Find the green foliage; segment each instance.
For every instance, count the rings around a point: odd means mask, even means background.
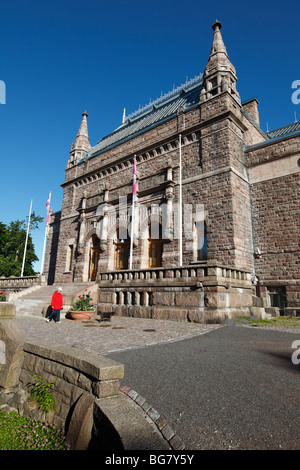
[[[90,311],[94,310],[94,307],[90,305],[90,303],[92,300],[92,298],[90,296],[90,292],[87,293],[89,294],[83,294],[82,296],[80,295],[77,301],[75,301],[70,309],[70,310],[75,311]]]
[[[69,450],[69,446],[65,441],[65,437],[62,431],[58,430],[55,426],[45,423],[30,419],[29,417],[24,416],[20,416],[15,412],[7,413],[0,409],[0,450]]]
[[[11,276],[20,276],[22,267],[28,221],[12,221],[8,226],[0,222],[0,276],[8,277]],[[32,230],[37,229],[39,224],[43,221],[43,217],[38,216],[32,211],[30,222],[29,232],[24,270],[24,276],[30,276],[36,274],[31,264],[38,260],[38,258],[35,253],[33,242],[30,233]]]
[[[1,292],[0,293],[0,302],[5,302],[6,300],[6,295],[4,291],[3,291]]]
[[[51,391],[55,385],[55,381],[48,382],[40,376],[33,374],[33,378],[35,382],[32,389],[31,395],[31,399],[37,402],[41,410],[47,413],[51,410],[55,410],[55,403]]]

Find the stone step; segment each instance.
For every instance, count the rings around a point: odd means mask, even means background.
[[[63,302],[65,307],[71,306],[74,296],[85,289],[92,289],[95,285],[95,283],[88,282],[90,283],[78,283],[43,286],[33,291],[26,293],[26,290],[23,291],[21,296],[13,300],[16,307],[16,315],[27,316],[44,316],[47,309],[51,302],[52,295],[59,286],[62,286]]]

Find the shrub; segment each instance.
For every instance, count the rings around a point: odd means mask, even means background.
[[[6,300],[6,295],[4,291],[3,291],[1,292],[0,293],[0,302],[5,302]]]
[[[54,411],[55,409],[55,402],[52,395],[51,390],[54,387],[55,381],[48,383],[40,376],[33,374],[33,378],[35,381],[31,393],[31,399],[37,402],[41,410],[47,413],[51,410]]]

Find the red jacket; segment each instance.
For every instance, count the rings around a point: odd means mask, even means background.
[[[52,297],[51,303],[51,307],[56,310],[60,310],[62,308],[63,304],[63,300],[61,292],[55,291]]]

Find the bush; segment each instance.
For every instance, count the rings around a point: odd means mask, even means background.
[[[52,395],[51,390],[54,387],[55,381],[48,383],[40,376],[33,374],[33,378],[35,381],[31,394],[31,399],[37,402],[41,410],[47,413],[51,410],[55,411],[55,403]]]
[[[0,302],[5,302],[6,300],[6,295],[4,291],[3,291],[1,292],[0,293]]]

